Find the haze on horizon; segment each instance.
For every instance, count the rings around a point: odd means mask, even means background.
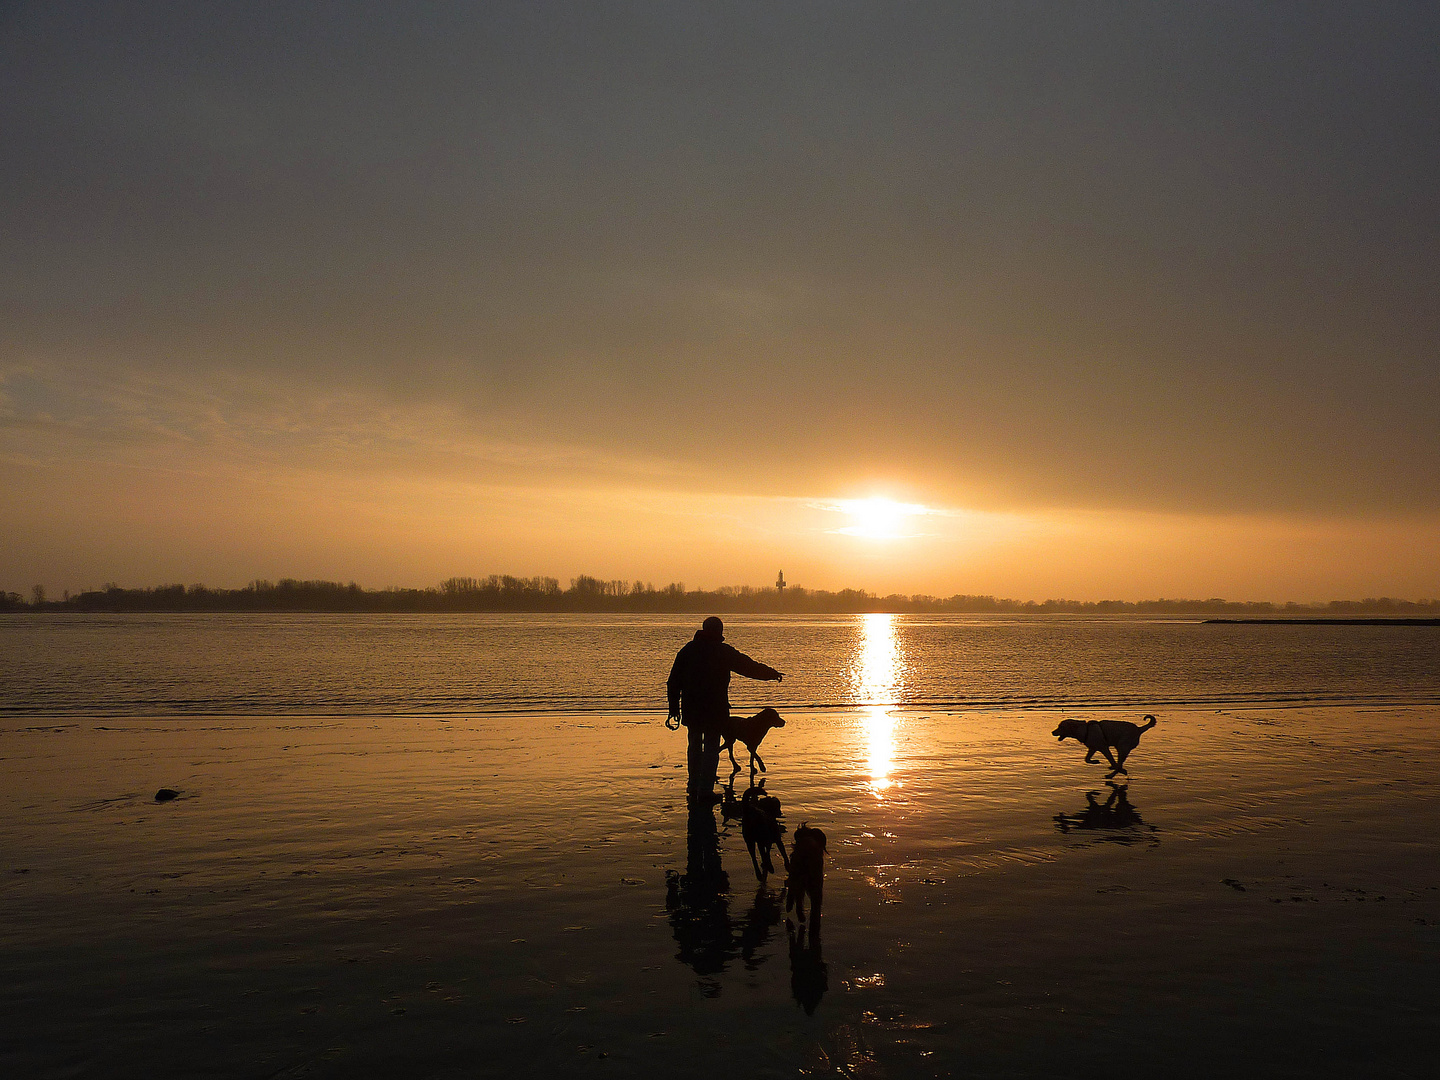
[[[59,3],[0,6],[0,590],[200,582],[222,587],[284,576],[423,586],[456,574],[591,575],[707,586],[787,580],[813,588],[1090,599],[1183,596],[1283,600],[1440,596],[1440,281],[1440,9],[1428,3],[1154,3],[284,4]],[[878,497],[928,512],[888,513],[884,527],[846,508]]]

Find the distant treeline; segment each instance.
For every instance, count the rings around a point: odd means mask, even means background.
[[[241,589],[213,589],[197,584],[128,589],[113,584],[51,600],[38,585],[28,599],[17,593],[0,593],[0,611],[149,612],[264,612],[277,611],[435,613],[456,612],[549,612],[827,614],[879,612],[914,613],[1037,613],[1278,616],[1411,615],[1440,614],[1440,600],[1410,601],[1382,598],[1312,604],[1169,599],[1138,601],[1022,601],[962,593],[946,598],[923,595],[876,595],[860,590],[823,591],[793,586],[784,589],[731,586],[712,591],[688,590],[682,582],[656,589],[653,584],[578,576],[563,590],[557,578],[492,575],[485,578],[455,577],[431,588],[362,589],[358,584],[287,579],[276,582],[258,580]]]

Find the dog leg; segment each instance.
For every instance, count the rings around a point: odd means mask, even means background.
[[[752,750],[752,772],[754,767],[754,763],[758,761],[760,773],[766,772],[766,767],[757,750]]]
[[[1111,751],[1108,745],[1103,745],[1098,748],[1109,762],[1113,769],[1112,776],[1116,772],[1122,771],[1121,766],[1116,760]]]
[[[756,853],[756,846],[754,842],[747,839],[747,846],[758,881],[765,882],[765,874],[762,869]]]
[[[1128,776],[1128,770],[1125,769],[1124,763],[1130,751],[1128,748],[1117,747],[1118,759],[1115,763],[1115,771],[1110,775],[1123,774]]]
[[[740,768],[733,752],[734,740],[730,740],[725,744],[724,748],[728,753],[733,766],[732,779],[734,774],[739,772]]]

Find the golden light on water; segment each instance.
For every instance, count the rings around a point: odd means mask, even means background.
[[[867,765],[870,777],[870,786],[877,796],[892,786],[894,782],[890,777],[893,767],[894,743],[894,720],[888,709],[882,706],[867,706],[864,727],[867,749]]]
[[[871,790],[879,797],[893,785],[895,721],[891,709],[903,670],[904,662],[895,628],[895,617],[890,614],[868,614],[861,617],[861,639],[852,674],[854,692],[865,713],[863,721],[867,753],[867,765]]]
[[[861,650],[857,667],[856,690],[862,705],[887,705],[892,704],[899,679],[901,663],[899,647],[895,632],[894,618],[893,614],[868,614],[861,616],[862,631]]]

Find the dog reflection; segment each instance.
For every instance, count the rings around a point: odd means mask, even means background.
[[[828,969],[822,958],[819,920],[812,920],[807,931],[803,924],[798,930],[790,920],[786,918],[786,927],[789,949],[792,994],[796,1002],[803,1008],[807,1015],[813,1014],[828,988]]]
[[[1063,833],[1088,830],[1109,834],[1093,836],[1093,840],[1128,844],[1147,841],[1156,843],[1159,839],[1153,835],[1160,830],[1144,822],[1139,812],[1129,800],[1126,787],[1107,781],[1110,793],[1103,803],[1098,800],[1099,791],[1086,792],[1087,806],[1078,814],[1057,814],[1054,818],[1057,828]]]
[[[722,800],[720,805],[722,825],[728,825],[731,821],[739,823],[742,819],[743,807],[742,800],[735,795],[732,776],[731,782],[725,785],[722,791]],[[762,779],[760,786],[765,786]]]
[[[790,869],[790,861],[784,846],[784,833],[787,829],[781,822],[782,811],[779,799],[766,793],[763,780],[760,785],[747,790],[741,800],[741,832],[758,879],[763,883],[774,870],[771,852],[778,849],[787,873]]]
[[[741,797],[735,797],[733,782],[724,787],[720,806],[722,823],[727,826],[734,821],[738,821],[757,879],[763,883],[774,870],[772,851],[778,850],[786,871],[790,869],[789,858],[784,845],[785,826],[781,821],[783,813],[779,799],[766,792],[764,779],[747,789]]]
[[[767,958],[762,947],[768,942],[771,930],[781,922],[782,912],[779,895],[762,884],[757,889],[749,909],[740,920],[737,930],[740,958],[746,970],[756,971]]]

